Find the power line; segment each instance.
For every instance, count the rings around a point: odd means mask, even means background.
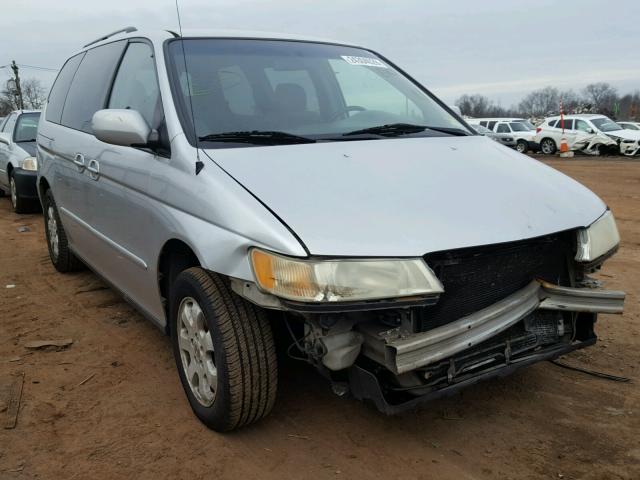
[[[43,71],[57,72],[58,70],[59,69],[50,68],[46,67],[29,65],[23,64],[17,64],[19,67],[33,69]],[[0,66],[0,68],[9,68],[11,64],[6,64],[8,65],[4,65]]]

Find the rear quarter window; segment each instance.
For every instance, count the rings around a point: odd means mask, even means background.
[[[68,59],[60,71],[49,94],[46,110],[46,120],[55,123],[60,123],[65,100],[72,81],[80,63],[86,53],[82,53]]]
[[[100,46],[88,51],[82,61],[72,81],[62,113],[61,123],[68,127],[86,132],[91,133],[91,122],[93,114],[97,111],[105,107],[108,91],[118,63],[126,45],[126,41],[120,41]]]

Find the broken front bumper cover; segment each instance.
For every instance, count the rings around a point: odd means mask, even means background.
[[[379,325],[368,323],[360,326],[359,331],[364,335],[363,354],[384,366],[396,375],[408,372],[432,364],[475,346],[504,331],[538,309],[572,312],[608,313],[614,314],[623,312],[625,292],[595,289],[563,287],[540,281],[532,281],[529,285],[493,305],[461,319],[425,332],[408,335],[399,329],[381,331]]]

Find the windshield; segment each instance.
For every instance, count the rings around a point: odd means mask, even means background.
[[[512,131],[521,132],[532,130],[523,123],[521,122],[511,122],[510,125],[512,129]]]
[[[38,121],[40,116],[40,112],[35,113],[25,113],[19,116],[14,132],[14,142],[27,142],[36,141]]]
[[[232,140],[240,134],[267,132],[286,142],[293,135],[315,140],[356,140],[364,138],[381,138],[378,132],[358,132],[380,126],[399,125],[403,127],[392,130],[394,136],[448,136],[447,129],[472,133],[426,93],[390,65],[369,51],[350,47],[293,41],[233,39],[188,39],[171,41],[168,46],[169,67],[174,95],[188,139],[193,142],[192,123],[195,123],[195,135],[209,148],[230,146],[218,142]],[[409,124],[444,129],[437,131],[404,127]]]
[[[591,119],[591,121],[600,131],[605,132],[609,132],[613,131],[622,130],[620,126],[612,120],[606,117]]]

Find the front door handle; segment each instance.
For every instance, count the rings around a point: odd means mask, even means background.
[[[77,154],[76,154],[73,161],[74,163],[77,167],[79,173],[82,173],[85,169],[86,168],[84,155],[83,155],[79,153]]]
[[[86,167],[90,177],[93,180],[98,180],[100,175],[99,164],[98,160],[93,159],[91,160],[90,160],[87,167]]]

